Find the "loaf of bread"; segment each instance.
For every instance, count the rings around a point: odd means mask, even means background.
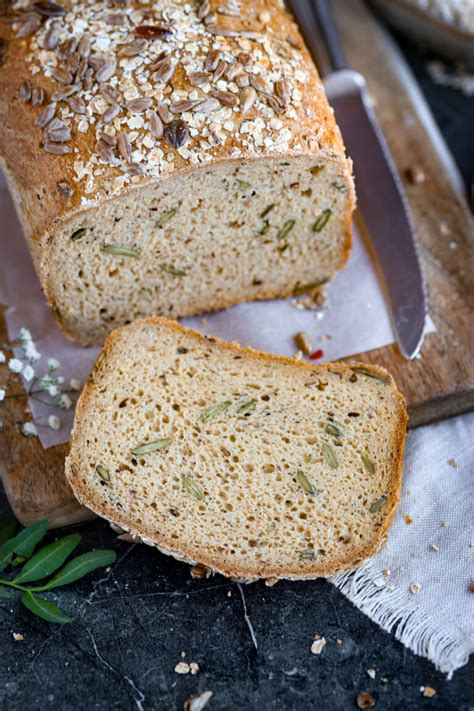
[[[315,578],[357,566],[382,544],[399,502],[406,421],[405,403],[388,372],[379,367],[362,364],[315,365],[247,349],[184,328],[164,318],[148,318],[117,330],[110,335],[78,403],[66,470],[68,481],[79,501],[120,528],[176,557],[238,579],[277,578]]]
[[[280,0],[126,0],[113,3],[78,0],[28,2],[17,0],[0,26],[0,154],[36,268],[48,300],[66,333],[85,344],[100,343],[109,331],[140,316],[155,314],[177,317],[223,308],[241,301],[288,295],[327,281],[345,262],[350,248],[350,229],[354,198],[350,164],[320,80],[298,30]]]

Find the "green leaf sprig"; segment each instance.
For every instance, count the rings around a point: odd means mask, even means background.
[[[35,548],[44,537],[48,528],[48,520],[41,520],[33,523],[16,534],[16,520],[11,519],[0,523],[0,571],[4,571],[7,567],[16,568],[23,565],[13,578],[0,577],[0,597],[10,597],[14,590],[22,593],[20,599],[23,605],[34,614],[49,622],[63,624],[73,619],[53,603],[37,594],[70,584],[99,568],[108,566],[114,562],[116,555],[113,550],[93,550],[66,561],[82,539],[79,534],[70,534],[42,547],[35,552]],[[31,586],[24,584],[43,581],[41,585]]]

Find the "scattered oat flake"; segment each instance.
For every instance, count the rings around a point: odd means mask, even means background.
[[[456,459],[453,457],[448,460],[448,464],[452,467],[454,468],[458,468],[458,464]]]
[[[409,588],[411,593],[414,594],[418,594],[421,590],[421,585],[418,583],[412,583]]]
[[[314,640],[311,646],[311,653],[317,655],[321,654],[321,653],[323,649],[326,644],[326,641],[324,637],[319,637],[321,636],[317,635]]]
[[[22,641],[24,640],[24,636],[20,633],[13,632],[13,637],[15,641]]]
[[[184,711],[201,711],[206,706],[213,694],[213,692],[209,690],[197,694],[193,696],[186,701],[184,705]]]
[[[413,523],[413,519],[407,514],[406,513],[403,517],[406,523],[406,524],[411,525]]]
[[[362,692],[357,695],[356,701],[357,705],[359,709],[373,708],[375,705],[375,699],[370,693],[366,692]]]
[[[422,691],[423,696],[427,698],[431,698],[435,696],[436,692],[436,690],[429,686],[425,686],[427,687],[422,687],[421,686],[420,691]]]
[[[179,674],[188,674],[190,671],[190,665],[184,662],[179,662],[175,667],[174,671]]]
[[[373,668],[369,668],[368,670],[367,668],[367,673],[371,679],[375,679],[376,674],[376,670]]]
[[[196,675],[200,672],[200,668],[198,664],[195,662],[191,662],[190,665],[190,670],[192,675]]]
[[[450,522],[445,520],[445,521],[442,522],[442,527],[447,528],[450,526]]]

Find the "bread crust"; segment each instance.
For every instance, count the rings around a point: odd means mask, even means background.
[[[0,18],[0,35],[8,44],[5,62],[0,68],[0,155],[14,201],[39,278],[49,303],[67,335],[88,345],[88,339],[74,331],[63,320],[54,301],[55,281],[62,277],[52,271],[52,245],[59,230],[68,222],[81,215],[86,215],[109,200],[119,200],[123,192],[167,181],[191,171],[199,170],[233,160],[233,152],[238,146],[242,149],[238,160],[259,161],[268,157],[308,156],[320,161],[336,161],[347,188],[344,222],[344,247],[339,267],[343,266],[351,247],[351,217],[355,201],[350,161],[345,158],[342,139],[315,67],[294,22],[279,0],[244,0],[241,18],[225,17],[222,21],[228,29],[252,20],[262,33],[262,24],[259,19],[271,7],[270,19],[265,23],[265,33],[297,54],[300,64],[298,70],[307,75],[304,94],[291,115],[277,114],[282,129],[290,131],[291,139],[287,151],[282,154],[271,148],[242,147],[238,140],[238,130],[230,133],[227,140],[214,148],[203,166],[193,164],[178,150],[171,149],[161,138],[159,144],[162,149],[174,153],[174,170],[158,175],[135,176],[118,191],[111,191],[110,184],[123,174],[123,167],[97,162],[97,131],[91,124],[84,134],[75,128],[75,119],[71,118],[73,152],[65,155],[53,155],[42,149],[43,135],[35,121],[48,102],[36,107],[22,101],[18,94],[20,85],[27,80],[44,91],[47,97],[64,87],[41,71],[44,49],[38,46],[34,36],[16,40],[17,24],[13,29],[9,19]],[[93,168],[93,186],[87,186],[85,178],[79,179],[78,162]],[[190,88],[184,73],[177,71],[173,81],[173,90],[178,92]],[[223,52],[235,52],[234,39],[223,37],[218,40]],[[72,197],[65,197],[58,189],[58,183],[67,182],[74,190]],[[236,303],[235,299],[209,305],[211,310],[221,309]],[[257,298],[271,298],[282,294],[269,289],[259,294]],[[84,0],[74,3],[64,0],[65,8],[88,6]],[[245,117],[243,113],[233,112],[237,126]],[[139,0],[131,0],[129,6],[140,8]],[[184,0],[175,0],[178,7],[184,5]],[[213,0],[212,7],[217,10],[219,2]],[[31,67],[41,70],[31,75]]]
[[[406,403],[392,376],[381,366],[364,363],[332,363],[317,365],[287,357],[263,352],[202,334],[163,317],[149,317],[117,329],[108,336],[94,368],[78,400],[73,430],[71,436],[71,449],[65,465],[66,477],[78,501],[102,517],[146,543],[154,546],[164,553],[191,564],[197,564],[228,577],[248,581],[264,578],[289,579],[310,579],[329,576],[356,567],[376,552],[383,544],[396,512],[401,497],[402,477],[407,418]],[[390,447],[393,457],[391,494],[384,508],[384,520],[373,540],[362,549],[357,559],[347,558],[321,565],[318,561],[308,563],[304,572],[286,567],[273,567],[269,570],[263,567],[258,571],[228,565],[226,561],[219,561],[218,556],[201,555],[199,560],[192,559],[185,546],[176,541],[171,542],[159,533],[144,530],[126,518],[111,511],[108,506],[96,503],[84,480],[80,478],[81,462],[76,459],[75,452],[79,449],[75,443],[81,440],[82,424],[87,416],[90,401],[95,397],[100,378],[100,371],[108,356],[119,342],[126,339],[128,331],[141,326],[158,326],[177,333],[184,333],[188,336],[202,342],[211,340],[216,348],[246,356],[256,362],[261,362],[291,365],[296,371],[303,370],[313,373],[323,373],[329,371],[341,373],[350,371],[355,367],[362,368],[388,381],[396,400],[398,422]]]

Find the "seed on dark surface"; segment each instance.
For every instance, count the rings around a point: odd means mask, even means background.
[[[167,125],[164,130],[164,137],[168,144],[175,148],[179,148],[185,145],[189,138],[189,134],[187,124],[181,119],[176,119]]]

